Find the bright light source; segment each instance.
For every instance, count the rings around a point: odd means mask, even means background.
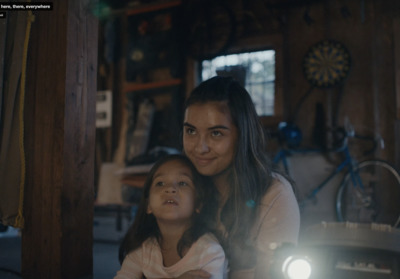
[[[289,256],[284,262],[282,266],[282,271],[286,277],[286,278],[293,279],[308,279],[311,275],[311,266],[310,262],[307,258],[303,257],[299,257]]]

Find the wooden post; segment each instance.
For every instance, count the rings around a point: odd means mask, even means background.
[[[95,102],[96,94],[98,27],[97,19],[90,13],[89,0],[53,1],[53,11],[34,11],[35,20],[32,25],[28,61],[25,113],[26,180],[24,209],[25,227],[22,232],[22,262],[21,266],[23,278],[91,278],[93,274],[93,228],[95,129]]]
[[[397,169],[400,169],[400,16],[398,16],[393,19],[393,29],[394,53],[393,51],[394,59],[394,64],[395,84],[396,106],[395,132],[395,138],[394,142],[395,146],[395,165]]]

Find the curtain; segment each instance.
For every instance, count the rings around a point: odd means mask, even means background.
[[[3,224],[18,227],[22,227],[23,223],[17,222],[18,213],[22,211],[20,208],[20,186],[22,177],[21,166],[21,153],[20,140],[21,136],[20,131],[21,124],[20,111],[20,97],[21,99],[20,85],[27,18],[27,12],[21,11],[13,11],[6,14],[6,19],[2,19],[0,25],[0,37],[4,38],[0,44],[0,101],[0,204],[0,222]]]

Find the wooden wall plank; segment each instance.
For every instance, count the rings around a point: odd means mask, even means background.
[[[93,273],[92,234],[94,193],[93,188],[94,176],[95,118],[95,107],[97,64],[97,19],[90,14],[88,8],[89,0],[53,1],[53,11],[35,11],[36,19],[32,26],[32,30],[29,54],[25,121],[26,133],[27,177],[24,208],[25,227],[22,233],[22,278],[72,278],[91,277]]]

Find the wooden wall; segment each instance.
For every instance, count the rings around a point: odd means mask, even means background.
[[[259,38],[258,46],[269,44],[269,39],[281,35],[283,39],[283,52],[284,60],[282,80],[276,85],[284,89],[284,113],[287,119],[293,114],[300,100],[312,87],[305,77],[303,67],[303,58],[313,45],[325,39],[338,41],[346,47],[351,57],[351,67],[348,76],[341,86],[323,89],[315,87],[304,102],[295,121],[303,133],[303,144],[308,145],[313,143],[312,135],[316,118],[316,105],[320,102],[325,114],[326,124],[328,128],[335,123],[342,126],[346,116],[353,125],[357,133],[369,136],[381,136],[385,143],[385,149],[378,149],[371,155],[383,158],[399,167],[399,134],[396,135],[396,125],[399,115],[399,90],[395,80],[398,79],[398,46],[398,34],[394,31],[399,28],[397,23],[400,17],[400,2],[395,0],[377,1],[372,0],[350,1],[343,0],[333,1],[325,0],[303,1],[299,0],[269,1],[256,0],[252,1],[237,0],[233,5],[239,24],[237,39],[231,50],[247,48],[245,37]],[[360,155],[371,145],[358,141],[353,144],[356,154]]]
[[[306,7],[294,8],[287,11],[287,22],[285,32],[285,38],[287,47],[285,55],[287,60],[285,73],[288,83],[286,89],[289,103],[288,110],[293,110],[300,98],[310,87],[303,74],[302,60],[310,46],[324,39],[337,40],[346,46],[351,55],[351,69],[349,75],[342,88],[322,89],[314,89],[299,113],[297,121],[303,131],[306,141],[311,141],[312,131],[315,119],[315,106],[318,101],[324,105],[328,125],[332,124],[337,99],[341,89],[343,94],[338,106],[338,124],[342,124],[345,117],[349,118],[358,133],[372,135],[377,132],[385,139],[385,149],[376,151],[376,156],[382,157],[394,163],[395,159],[394,155],[399,141],[395,136],[395,125],[397,109],[396,104],[394,52],[393,43],[394,38],[393,21],[399,14],[399,4],[394,0],[392,1],[322,1],[309,7],[307,12],[314,22],[308,24],[304,19]]]

